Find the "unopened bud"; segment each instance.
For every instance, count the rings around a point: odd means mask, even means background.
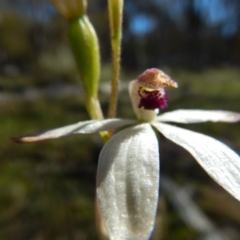
[[[87,16],[82,17],[71,21],[69,27],[69,38],[71,47],[76,61],[80,76],[82,82],[86,92],[86,94],[97,99],[98,91],[98,85],[100,73],[100,60],[99,45],[97,36],[95,31],[92,25]]]

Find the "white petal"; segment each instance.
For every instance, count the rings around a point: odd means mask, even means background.
[[[146,123],[125,129],[116,134],[103,148],[100,155],[97,177],[97,191],[102,213],[110,238],[114,240],[147,240],[153,228],[157,206],[159,183],[159,157],[158,142],[155,134],[150,125]]]
[[[108,130],[117,128],[121,127],[135,123],[135,121],[134,120],[114,119],[108,119],[104,120],[92,120],[80,122],[62,127],[50,130],[44,131],[40,133],[32,135],[29,135],[18,138],[14,138],[13,140],[17,142],[33,142],[45,140],[50,139],[58,138],[75,134],[81,134],[96,133],[96,132]]]
[[[190,110],[181,109],[183,110],[178,110],[170,112],[164,113],[157,117],[157,121],[167,122],[186,123],[194,123],[210,121],[217,122],[235,122],[240,121],[240,113],[233,112],[220,110]]]
[[[240,157],[231,149],[221,142],[208,136],[202,134],[187,130],[177,127],[166,124],[160,123],[153,123],[154,126],[167,138],[189,151],[198,162],[214,180],[220,184],[223,188],[240,201]]]

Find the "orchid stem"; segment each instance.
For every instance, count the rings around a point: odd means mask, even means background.
[[[118,92],[119,79],[120,67],[121,44],[122,34],[122,26],[123,4],[123,0],[108,0],[109,16],[110,26],[111,38],[112,60],[112,67],[111,88],[111,92],[110,99],[109,110],[108,114],[109,118],[114,118],[116,115],[117,102]]]

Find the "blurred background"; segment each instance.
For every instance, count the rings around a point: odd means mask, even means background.
[[[97,239],[94,204],[95,194],[95,179],[98,155],[103,145],[98,135],[78,136],[28,145],[16,144],[11,141],[12,137],[35,131],[56,127],[88,119],[83,102],[84,94],[67,38],[67,22],[61,17],[47,0],[0,0],[0,230],[0,240],[91,240]],[[169,110],[181,108],[217,109],[240,111],[240,0],[125,0],[121,82],[118,117],[134,117],[129,104],[127,89],[128,82],[149,67],[161,68],[180,84],[178,90],[169,90]],[[240,204],[212,180],[187,152],[160,136],[161,154],[161,195],[155,230],[151,240],[203,240],[240,239]],[[89,16],[99,36],[102,56],[102,69],[100,89],[100,96],[103,109],[107,113],[109,92],[108,83],[111,77],[110,68],[110,47],[108,23],[107,1],[99,0],[89,0]],[[187,128],[215,137],[240,153],[240,124],[203,123],[187,125]]]

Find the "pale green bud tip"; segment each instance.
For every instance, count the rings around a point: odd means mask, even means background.
[[[87,4],[86,0],[50,0],[51,2],[57,9],[62,16],[68,19],[72,19],[77,18],[81,16],[86,12]]]

